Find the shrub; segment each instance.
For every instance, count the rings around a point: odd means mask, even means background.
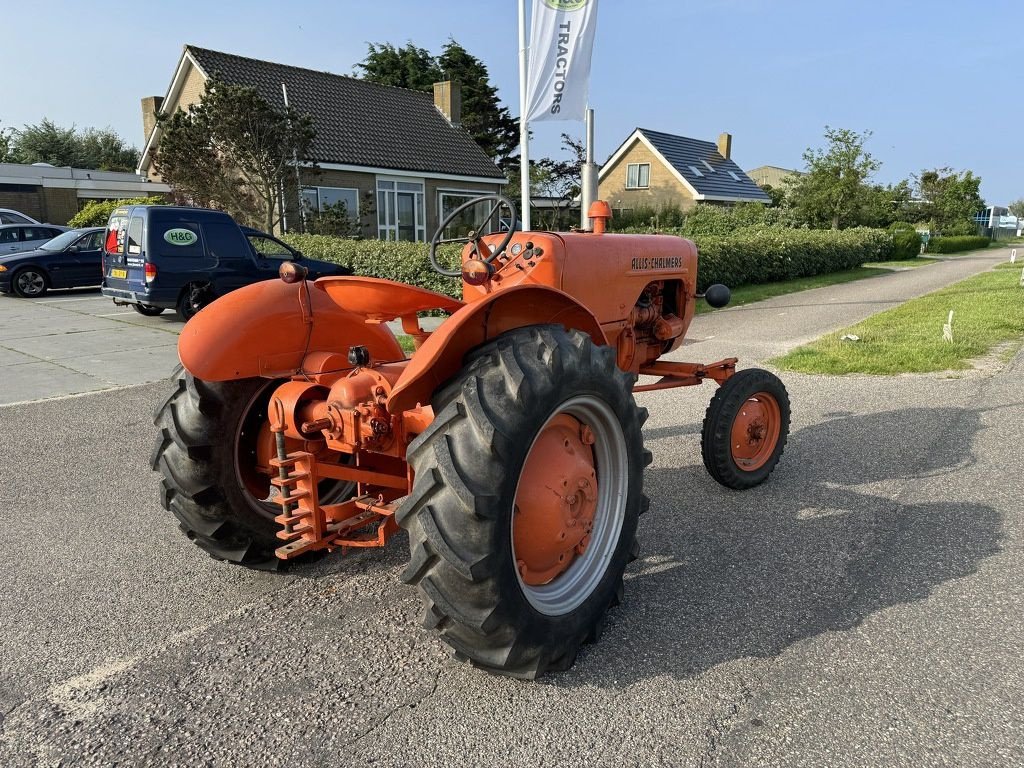
[[[163,205],[167,202],[161,197],[150,196],[127,199],[95,201],[90,201],[68,222],[68,226],[73,228],[102,226],[106,225],[112,211],[121,205]]]
[[[927,245],[927,252],[945,254],[985,248],[989,246],[990,242],[989,238],[984,236],[941,236],[931,238]]]
[[[895,250],[893,237],[883,230],[860,228],[841,230],[807,230],[776,227],[749,229],[724,237],[696,238],[699,251],[698,289],[703,290],[710,284],[723,283],[731,287],[752,284],[774,282],[851,269],[867,262],[892,260]]]
[[[915,258],[919,256],[921,252],[921,236],[916,230],[912,229],[897,228],[889,227],[894,243],[894,258],[899,260]]]
[[[461,299],[461,279],[457,277],[445,277],[434,271],[430,264],[428,245],[421,243],[345,239],[326,235],[296,234],[285,234],[281,239],[311,258],[321,259],[349,267],[356,275],[381,278],[411,284]],[[454,268],[459,264],[461,248],[458,244],[440,246],[439,257],[445,265]]]
[[[716,281],[731,286],[779,281],[854,268],[866,262],[891,260],[896,254],[893,235],[881,230],[858,228],[838,231],[792,229],[776,227],[749,229],[722,237],[704,237],[696,239],[700,253],[698,283],[700,291]],[[443,277],[430,267],[427,245],[420,243],[394,242],[371,240],[359,241],[321,235],[287,234],[281,238],[308,256],[345,265],[359,275],[395,280],[461,298],[461,280],[457,277]],[[447,245],[440,250],[440,257],[447,266],[454,267],[459,263],[460,245]]]

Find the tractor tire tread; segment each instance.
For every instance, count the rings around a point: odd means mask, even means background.
[[[738,371],[719,387],[710,401],[702,425],[701,450],[703,462],[710,476],[723,486],[735,490],[746,490],[764,482],[774,469],[784,451],[789,434],[791,410],[788,394],[782,381],[772,373],[763,369],[751,368]],[[756,470],[746,471],[737,466],[733,458],[730,445],[732,425],[736,412],[751,395],[764,390],[773,395],[779,404],[781,416],[781,428],[778,441],[773,455],[766,464]]]
[[[151,457],[151,467],[161,474],[161,506],[174,516],[187,536],[198,546],[214,558],[261,570],[278,570],[280,563],[273,551],[277,544],[274,524],[248,509],[244,501],[230,498],[230,489],[237,482],[228,482],[227,473],[235,472],[230,454],[233,447],[233,431],[224,429],[233,404],[243,400],[258,382],[207,383],[196,380],[179,366],[172,375],[173,391],[156,409],[153,422],[160,430]]]
[[[587,335],[553,325],[522,328],[508,332],[468,354],[462,372],[438,389],[432,403],[437,419],[411,443],[408,456],[417,481],[395,516],[397,523],[409,533],[410,559],[401,579],[417,587],[424,603],[423,626],[437,630],[457,658],[489,672],[525,679],[571,667],[580,646],[595,639],[607,610],[622,597],[622,570],[638,550],[635,537],[637,515],[648,503],[642,492],[643,449],[640,427],[641,411],[632,399],[634,376],[618,369],[611,348],[595,346]],[[629,447],[630,492],[621,538],[603,584],[569,617],[547,617],[528,606],[514,573],[509,523],[518,470],[532,439],[523,434],[524,424],[543,422],[553,400],[567,385],[594,391],[596,386],[619,416]]]

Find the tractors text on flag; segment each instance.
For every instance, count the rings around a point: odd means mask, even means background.
[[[596,24],[598,0],[534,0],[530,33],[526,120],[530,122],[542,120],[584,120],[588,99],[590,71]]]

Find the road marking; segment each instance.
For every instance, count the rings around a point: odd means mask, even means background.
[[[169,377],[162,377],[151,381],[134,384],[113,386],[81,392],[31,400],[25,400],[7,403],[0,403],[0,409],[8,407],[21,406],[46,402],[65,400],[78,398],[105,393],[122,390],[132,389],[151,385],[160,381],[164,380]],[[69,368],[67,370],[80,374],[83,372]],[[55,361],[43,361],[56,364],[60,367]]]
[[[70,303],[86,301],[95,301],[103,297],[91,296],[90,297],[78,298],[66,298],[36,301],[37,304],[51,304]]]
[[[127,312],[108,313],[95,315],[97,317],[111,317],[136,314],[135,312],[131,311]]]

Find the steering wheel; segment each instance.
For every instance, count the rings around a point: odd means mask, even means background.
[[[432,267],[439,273],[446,276],[459,276],[463,274],[461,269],[453,270],[442,267],[437,258],[437,247],[442,244],[456,243],[471,244],[477,257],[489,265],[505,251],[515,233],[518,220],[516,208],[511,200],[501,194],[490,194],[471,199],[455,209],[441,222],[430,243],[430,259]],[[445,230],[462,212],[480,203],[494,201],[494,205],[480,223],[475,225],[464,237],[446,238],[441,237]],[[509,210],[509,229],[503,240],[488,256],[481,258],[483,251],[483,245],[481,230],[503,206]]]

